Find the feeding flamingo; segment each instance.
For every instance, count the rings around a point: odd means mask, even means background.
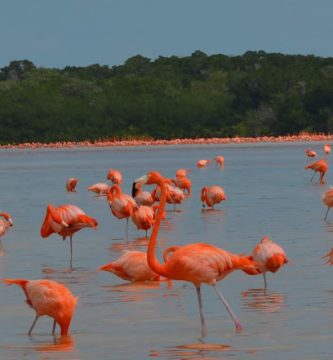
[[[274,273],[278,271],[282,266],[288,262],[288,260],[284,250],[277,244],[267,237],[264,237],[255,247],[252,253],[252,259],[257,263],[261,264],[261,270],[263,274],[264,280],[264,284],[265,288],[267,287],[266,276],[266,272],[269,271]]]
[[[132,197],[128,195],[123,193],[119,185],[113,185],[107,194],[107,199],[112,213],[116,218],[121,219],[126,218],[126,239],[128,239],[128,220],[132,215],[134,211],[138,206]]]
[[[50,204],[47,207],[46,213],[41,229],[41,235],[44,239],[54,233],[61,235],[64,241],[68,235],[70,239],[70,267],[72,270],[72,238],[73,234],[83,228],[88,227],[97,228],[98,223],[95,219],[87,215],[83,210],[78,207],[74,205],[62,205],[57,208]]]
[[[207,187],[203,187],[201,191],[201,200],[203,204],[203,208],[205,206],[204,203],[209,207],[215,208],[214,207],[215,204],[219,204],[222,201],[227,199],[224,190],[221,186],[214,185],[214,186]]]
[[[112,183],[117,185],[121,185],[122,181],[122,175],[120,171],[113,169],[108,170],[107,179],[111,181]]]
[[[183,246],[174,246],[168,249],[164,253],[164,263],[160,263],[155,254],[156,241],[161,221],[162,213],[165,207],[167,191],[166,184],[166,179],[157,172],[149,172],[148,174],[139,179],[134,182],[139,185],[148,184],[156,184],[161,188],[162,194],[158,211],[148,247],[147,257],[149,265],[153,271],[160,275],[170,279],[187,281],[195,285],[199,306],[201,325],[201,336],[206,337],[205,322],[202,305],[201,292],[201,285],[204,284],[212,285],[234,321],[237,331],[241,331],[242,327],[240,322],[225,299],[222,293],[217,287],[217,282],[235,270],[239,269],[253,275],[260,273],[257,264],[247,256],[237,255],[212,245],[203,243],[191,244]]]
[[[87,188],[87,190],[91,191],[97,194],[98,195],[106,195],[110,189],[110,186],[108,184],[104,183],[97,183],[93,185],[92,185]]]
[[[211,160],[200,160],[197,162],[197,166],[199,169],[203,168],[211,162]]]
[[[74,192],[76,191],[76,187],[79,181],[77,178],[69,178],[66,182],[66,188],[68,192]]]
[[[315,157],[317,156],[317,153],[314,151],[308,148],[305,150],[305,152],[307,156],[308,157],[312,157],[310,158]]]
[[[155,281],[159,280],[160,276],[151,269],[148,265],[147,260],[147,256],[146,252],[136,251],[131,251],[127,250],[118,259],[110,263],[104,265],[98,268],[99,271],[107,271],[112,273],[121,278],[132,282],[141,281]]]
[[[328,169],[328,167],[327,163],[325,159],[320,159],[322,160],[319,160],[306,166],[305,165],[305,169],[311,169],[315,172],[314,173],[310,181],[312,182],[313,179],[316,173],[319,172],[320,176],[320,184],[324,184],[323,178]]]
[[[57,282],[48,280],[3,279],[4,283],[10,285],[15,284],[21,287],[25,294],[27,304],[35,310],[36,314],[34,321],[27,334],[31,335],[33,329],[39,317],[46,315],[54,319],[52,333],[54,336],[56,324],[59,324],[61,331],[61,335],[67,335],[68,331],[75,309],[78,297],[74,297],[68,288]]]

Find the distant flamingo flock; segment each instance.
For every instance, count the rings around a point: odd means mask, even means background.
[[[193,284],[196,294],[200,318],[200,329],[201,339],[206,336],[206,324],[200,287],[205,284],[212,286],[233,320],[237,332],[242,331],[242,324],[216,284],[238,269],[250,276],[262,274],[264,279],[264,288],[267,288],[267,272],[275,273],[290,261],[282,247],[265,235],[250,253],[237,254],[207,243],[194,243],[181,246],[175,245],[166,248],[162,254],[163,262],[159,260],[156,254],[156,244],[161,224],[165,217],[167,204],[172,204],[175,210],[176,204],[180,206],[189,196],[193,196],[190,177],[195,176],[195,172],[206,172],[205,168],[214,166],[224,171],[225,161],[224,156],[219,155],[211,159],[203,159],[192,165],[196,170],[184,168],[177,170],[174,178],[168,178],[156,171],[151,171],[133,181],[132,195],[124,193],[121,187],[123,177],[119,170],[109,169],[106,178],[110,183],[98,182],[86,188],[104,198],[110,209],[110,215],[118,219],[126,219],[125,242],[128,238],[128,224],[130,219],[137,229],[145,231],[147,239],[150,228],[151,232],[146,252],[126,250],[119,258],[100,266],[97,270],[111,273],[124,280],[132,282],[143,281],[183,281]],[[35,310],[35,319],[28,332],[30,336],[39,317],[46,315],[53,319],[52,334],[55,334],[56,325],[60,326],[60,335],[67,335],[75,310],[78,298],[74,296],[68,288],[56,281],[44,280],[12,279],[2,279],[5,284],[19,286],[24,292],[27,304]],[[98,229],[98,220],[87,214],[78,206],[71,204],[56,206],[48,203],[44,219],[41,223],[40,236],[46,238],[56,233],[64,240],[69,237],[70,247],[69,271],[76,271],[73,267],[73,235],[84,228]],[[195,194],[198,205],[207,206],[213,212],[215,206],[222,206],[222,202],[228,199],[221,184],[202,186],[200,194]],[[328,170],[327,158],[323,158],[304,166],[308,169],[315,171],[310,181],[313,181],[315,174],[319,172],[319,185],[324,184],[324,177]],[[10,214],[3,212],[0,215],[0,237],[4,236],[13,224]],[[333,205],[333,189],[331,188],[323,196],[322,202],[327,208],[324,220],[326,220],[330,209]],[[65,189],[69,192],[76,192],[80,180],[71,176],[65,183]],[[333,265],[333,248],[324,257],[329,265]],[[308,147],[305,151],[306,157],[314,158],[319,155]],[[326,157],[330,154],[331,146],[325,143],[322,154]],[[100,146],[95,143],[74,143],[73,146]],[[51,147],[69,147],[69,143],[56,143]],[[16,147],[42,147],[38,144],[23,144]],[[281,137],[280,141],[297,141],[292,137]],[[186,140],[173,140],[173,144],[184,144]],[[237,142],[237,138],[232,138],[228,142]],[[155,186],[149,192],[146,186]],[[265,137],[268,142],[272,138]],[[324,140],[332,140],[329,136]],[[139,142],[135,145],[143,145]]]

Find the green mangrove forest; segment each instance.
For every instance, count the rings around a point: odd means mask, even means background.
[[[43,142],[115,139],[170,139],[179,138],[292,135],[306,132],[327,134],[333,132],[333,58],[324,58],[311,55],[288,55],[258,51],[249,51],[240,56],[214,55],[209,56],[201,51],[195,51],[189,57],[160,57],[154,60],[139,55],[129,58],[121,65],[112,67],[96,64],[84,67],[67,66],[62,69],[38,67],[28,60],[15,60],[0,69],[0,144],[31,142]]]

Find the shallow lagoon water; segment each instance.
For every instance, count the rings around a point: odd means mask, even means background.
[[[326,223],[323,219],[326,210],[320,198],[333,182],[333,172],[329,168],[325,185],[319,185],[317,175],[314,182],[309,182],[313,172],[303,167],[312,160],[306,158],[304,151],[308,144],[303,143],[273,144],[258,144],[107,148],[100,149],[4,150],[0,151],[0,209],[12,214],[15,226],[2,238],[0,249],[0,277],[36,279],[43,278],[59,281],[67,285],[75,295],[80,297],[68,338],[51,337],[52,320],[46,317],[39,319],[32,337],[26,335],[35,314],[24,302],[23,292],[17,287],[0,285],[0,359],[212,359],[330,359],[333,352],[333,268],[323,265],[324,261],[321,257],[333,246],[333,209]],[[182,282],[130,284],[109,273],[95,271],[98,266],[117,258],[124,249],[147,250],[143,232],[138,232],[131,223],[129,230],[129,241],[124,240],[125,222],[114,219],[104,198],[99,198],[85,189],[91,184],[106,181],[107,169],[118,168],[124,174],[123,191],[130,193],[132,181],[153,168],[172,178],[177,168],[192,168],[192,196],[184,201],[175,213],[170,207],[160,231],[157,254],[161,254],[164,248],[172,245],[196,242],[208,242],[236,253],[249,252],[263,236],[268,236],[282,246],[291,260],[289,264],[275,274],[268,273],[268,289],[263,291],[263,277],[234,272],[218,284],[243,324],[244,331],[236,334],[232,321],[211,287],[203,285],[202,292],[208,334],[203,343],[199,342],[200,323],[194,287],[190,284]],[[39,231],[48,202],[57,205],[71,203],[77,205],[100,222],[98,230],[84,229],[74,235],[73,263],[75,270],[69,273],[69,243],[56,235],[42,240]],[[199,200],[201,186],[215,184],[224,186],[228,200],[217,206],[215,211],[203,209]],[[217,155],[225,156],[225,170],[220,170],[213,164],[202,170],[194,168],[198,159],[211,159]],[[66,193],[65,182],[68,177],[78,177],[79,181],[76,193]],[[312,143],[311,148],[322,154],[323,143]],[[328,155],[329,167],[333,162]]]

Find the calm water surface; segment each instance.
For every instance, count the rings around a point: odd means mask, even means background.
[[[327,222],[323,221],[325,210],[320,198],[333,182],[333,172],[329,169],[325,186],[309,182],[313,172],[303,170],[308,161],[304,152],[307,144],[294,144],[230,145],[57,150],[1,150],[0,155],[0,209],[12,214],[14,226],[2,239],[0,246],[0,277],[36,279],[44,278],[63,282],[80,298],[70,331],[71,336],[65,339],[51,337],[52,319],[45,317],[40,319],[31,338],[26,335],[34,317],[34,311],[26,306],[21,288],[0,285],[0,359],[228,359],[331,359],[333,350],[333,268],[324,265],[322,257],[333,245],[333,210]],[[125,222],[116,220],[111,213],[104,198],[98,198],[86,190],[87,186],[106,181],[107,170],[112,167],[121,170],[124,176],[123,191],[130,193],[132,181],[152,169],[160,170],[165,176],[173,177],[176,169],[182,167],[195,169],[191,175],[193,195],[182,204],[178,212],[169,211],[160,231],[157,255],[170,245],[197,242],[208,242],[236,253],[249,252],[263,236],[268,236],[284,248],[292,263],[275,274],[268,273],[268,289],[264,292],[262,276],[251,277],[241,272],[235,272],[218,284],[243,323],[244,331],[239,334],[235,333],[233,323],[211,287],[205,285],[202,289],[208,336],[203,344],[199,343],[200,327],[197,303],[193,286],[184,282],[129,284],[109,273],[95,271],[97,267],[118,257],[124,249],[146,250],[145,235],[130,224],[129,243],[124,240]],[[39,233],[47,203],[58,205],[69,203],[77,205],[100,222],[98,230],[84,229],[74,236],[74,272],[66,272],[69,265],[69,243],[55,235],[43,240]],[[199,199],[201,186],[222,184],[229,199],[212,211],[203,211]],[[225,167],[223,171],[212,165],[200,171],[194,168],[198,159],[210,159],[217,155],[225,156]],[[68,177],[79,177],[78,193],[65,193],[65,182]],[[322,143],[314,143],[311,147],[322,155]]]

